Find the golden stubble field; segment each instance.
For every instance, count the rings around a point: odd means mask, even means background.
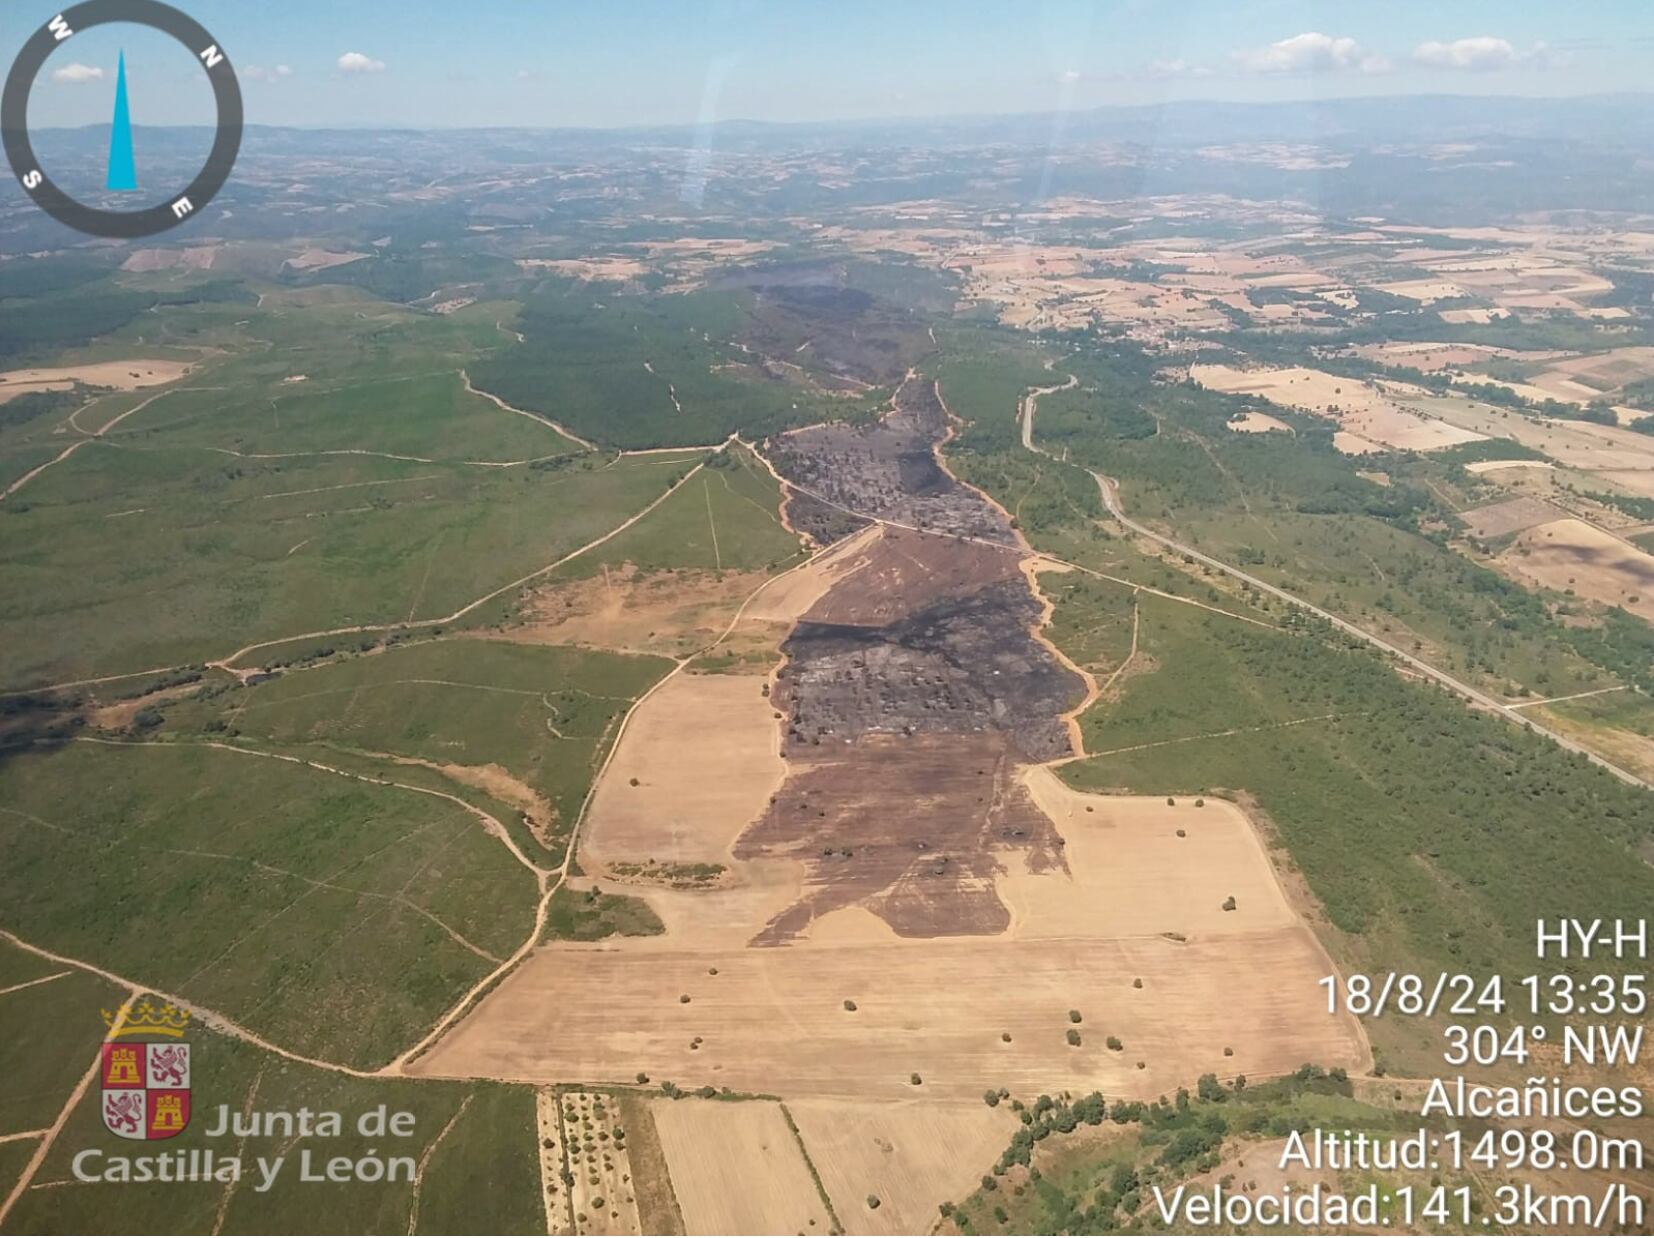
[[[769,1100],[738,1103],[692,1099],[654,1101],[651,1110],[688,1234],[827,1234],[833,1230],[831,1219],[811,1177],[798,1139],[791,1131],[778,1103]]]
[[[1206,1070],[1255,1077],[1286,1073],[1306,1060],[1361,1071],[1371,1066],[1362,1029],[1348,1018],[1328,1016],[1316,981],[1333,965],[1275,880],[1266,852],[1246,815],[1227,802],[1108,797],[1070,791],[1048,769],[1027,771],[1030,791],[1066,839],[1067,872],[1031,873],[1010,853],[998,883],[1012,927],[1003,935],[922,939],[900,937],[862,907],[823,916],[802,940],[783,948],[748,944],[773,907],[796,896],[803,870],[771,864],[729,889],[645,891],[666,919],[669,932],[661,936],[542,948],[412,1070],[415,1074],[631,1083],[639,1071],[685,1089],[709,1086],[779,1096],[791,1107],[830,1196],[853,1233],[910,1231],[932,1213],[937,1201],[966,1193],[1008,1137],[1000,1117],[980,1102],[986,1088],[1008,1088],[1013,1095],[1101,1090],[1106,1096],[1153,1096],[1189,1083]],[[797,1232],[812,1199],[805,1178],[782,1190],[752,1167],[787,1161],[771,1119],[754,1117],[754,1105],[707,1101],[656,1102],[665,1152],[690,1231]],[[728,1180],[736,1148],[759,1142],[737,1191]],[[748,1126],[770,1122],[768,1138]]]
[[[788,1106],[802,1138],[847,1231],[868,1234],[925,1234],[937,1219],[937,1203],[964,1195],[1007,1145],[1020,1124],[1007,1105],[989,1108],[978,1099],[974,1104],[942,1105],[925,1102],[875,1105],[829,1100],[802,1100]]]
[[[1484,438],[1483,434],[1425,415],[1409,399],[1423,390],[1400,383],[1371,383],[1306,367],[1243,370],[1225,365],[1194,365],[1189,376],[1200,385],[1223,393],[1258,395],[1276,404],[1336,420],[1341,430],[1334,444],[1349,455],[1392,448],[1429,451]]]
[[[187,375],[195,367],[193,362],[161,359],[137,359],[133,360],[98,362],[54,368],[31,368],[0,373],[0,405],[22,394],[71,390],[77,383],[96,388],[129,391],[171,383]]]
[[[1497,562],[1509,573],[1559,591],[1569,592],[1611,606],[1619,606],[1654,623],[1654,556],[1586,522],[1572,517],[1535,525],[1522,531]]]
[[[782,784],[785,774],[773,709],[765,693],[769,677],[761,674],[679,674],[664,682],[635,713],[594,796],[586,823],[581,852],[583,865],[594,872],[615,861],[671,863],[734,863],[730,853],[736,838]]]

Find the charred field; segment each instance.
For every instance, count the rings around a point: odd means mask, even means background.
[[[888,521],[867,557],[814,603],[784,642],[772,696],[790,775],[763,815],[740,839],[736,854],[743,859],[792,858],[803,862],[808,876],[799,899],[767,923],[754,944],[787,942],[826,912],[858,904],[882,918],[899,936],[926,937],[1004,932],[1010,916],[993,887],[1001,850],[1020,850],[1034,870],[1061,866],[1061,839],[1021,786],[1025,766],[1071,755],[1070,736],[1060,716],[1084,695],[1084,681],[1034,637],[1042,609],[1019,565],[1029,552],[1000,509],[944,470],[936,454],[948,424],[933,384],[909,377],[897,390],[891,411],[876,426],[816,426],[781,436],[771,447],[782,478],[826,499],[817,509]]]

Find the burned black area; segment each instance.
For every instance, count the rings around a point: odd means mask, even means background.
[[[884,525],[855,568],[838,579],[783,642],[784,662],[770,693],[780,717],[790,776],[735,846],[738,859],[793,857],[808,866],[806,889],[753,939],[756,945],[783,945],[804,933],[815,918],[846,906],[865,906],[903,936],[1003,933],[1011,918],[994,885],[1004,852],[1018,851],[1031,871],[1062,867],[1062,838],[1028,793],[1022,775],[1027,763],[1065,757],[1073,751],[1065,713],[1083,699],[1085,683],[1034,636],[1043,610],[1019,564],[1029,551],[1003,511],[949,474],[936,452],[950,425],[933,383],[910,375],[896,389],[891,410],[875,425],[819,425],[777,436],[768,443],[771,463],[789,484],[788,522],[821,538],[846,531],[846,513],[863,513]]]
[[[939,465],[934,448],[947,432],[946,414],[930,381],[913,378],[904,382],[895,394],[893,410],[876,424],[864,426],[834,424],[811,427],[778,436],[768,445],[771,460],[782,477],[840,507],[916,528],[1016,545],[1018,539],[1005,516],[978,493],[954,481]]]
[[[925,322],[908,309],[889,304],[850,284],[848,269],[843,262],[822,261],[751,267],[722,276],[713,286],[743,290],[750,296],[749,317],[741,342],[760,355],[785,361],[818,378],[819,384],[830,389],[849,381],[874,386],[895,385],[933,346]]]
[[[812,539],[817,545],[827,546],[868,526],[869,521],[822,502],[788,486],[785,512],[789,525]]]
[[[741,859],[789,857],[805,863],[811,875],[799,900],[772,918],[753,939],[754,945],[783,945],[805,932],[814,919],[843,907],[863,904],[901,936],[983,935],[1004,932],[1011,919],[993,884],[1005,851],[1018,851],[1029,871],[1064,870],[1063,842],[1050,819],[1034,804],[1021,779],[1022,763],[1004,734],[869,736],[846,748],[812,748],[764,813],[739,839],[734,853]]]
[[[906,453],[897,458],[900,486],[905,493],[923,497],[933,496],[945,493],[951,481],[940,467],[931,451],[925,450]]]
[[[963,597],[952,598],[882,627],[802,621],[782,646],[788,660],[778,679],[773,699],[787,717],[787,751],[851,742],[869,734],[1002,732],[1029,760],[1044,761],[1070,754],[1070,738],[1060,715],[1079,699],[1084,685],[1029,634],[1040,612],[1023,580],[991,584]]]
[[[787,311],[811,315],[823,324],[846,323],[862,318],[873,309],[875,302],[871,295],[859,289],[808,284],[763,284],[755,287],[760,296],[777,299]]]
[[[769,263],[740,267],[721,273],[708,282],[710,287],[719,288],[778,289],[841,288],[847,285],[848,271],[842,262],[825,258],[806,261]]]

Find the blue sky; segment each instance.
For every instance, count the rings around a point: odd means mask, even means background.
[[[1561,95],[1646,89],[1654,74],[1654,7],[1645,0],[1595,0],[1588,4],[1394,0],[1362,5],[1314,0],[950,0],[186,0],[175,1],[212,30],[242,74],[250,122],[316,126],[604,126],[692,122],[705,116],[783,121],[1030,111],[1183,98],[1255,100],[1418,93]],[[187,56],[139,30],[116,26],[79,34],[57,51],[33,93],[30,118],[36,126],[107,121],[117,52],[127,51],[136,123],[203,123],[211,105]],[[8,62],[25,36],[58,11],[55,0],[6,0],[0,54]]]

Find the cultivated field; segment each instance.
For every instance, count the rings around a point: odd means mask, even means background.
[[[595,872],[618,861],[671,864],[696,863],[732,864],[735,840],[781,786],[785,775],[775,714],[764,692],[769,680],[763,674],[679,675],[662,684],[633,714],[594,797],[581,842],[582,862]]]
[[[655,1101],[651,1109],[688,1234],[826,1234],[834,1226],[806,1165],[797,1137],[792,1133],[779,1105],[768,1100],[740,1103],[687,1099]]]
[[[1064,841],[1064,872],[1032,872],[1011,860],[997,885],[1012,914],[1011,935],[1020,939],[1123,938],[1169,934],[1224,936],[1291,929],[1300,923],[1284,897],[1252,823],[1239,808],[1227,800],[1184,798],[1170,805],[1165,798],[1094,795],[1072,790],[1047,767],[1030,767],[1024,777],[1036,804],[1055,824]],[[1230,897],[1237,902],[1233,910],[1223,910]]]
[[[1422,415],[1411,398],[1421,390],[1394,383],[1371,383],[1304,367],[1246,370],[1220,365],[1197,365],[1190,368],[1190,377],[1202,386],[1225,393],[1259,395],[1275,403],[1336,420],[1344,434],[1335,442],[1350,455],[1390,448],[1430,451],[1476,440],[1484,436]]]
[[[77,384],[120,391],[128,391],[171,383],[187,375],[193,367],[191,363],[171,360],[144,359],[140,360],[100,362],[56,368],[14,370],[0,374],[0,404],[26,393],[69,390]]]
[[[613,1096],[576,1089],[560,1095],[561,1117],[569,1168],[573,1174],[572,1205],[576,1233],[596,1235],[623,1235],[640,1233],[637,1199],[630,1158],[623,1139],[613,1133],[623,1129]]]
[[[1533,526],[1522,533],[1498,561],[1509,572],[1547,587],[1625,609],[1654,622],[1654,556],[1579,519],[1567,518]]]
[[[1008,1106],[989,1108],[980,1101],[966,1105],[939,1105],[925,1101],[880,1105],[824,1100],[804,1100],[788,1105],[805,1146],[848,1233],[925,1234],[936,1221],[939,1202],[963,1197],[979,1184],[981,1171],[1001,1153],[1019,1123]]]
[[[858,944],[796,941],[789,947],[691,949],[666,937],[591,945],[567,943],[539,950],[411,1071],[424,1076],[486,1076],[528,1081],[571,1079],[626,1082],[639,1070],[686,1087],[705,1084],[796,1098],[973,1100],[990,1086],[1027,1096],[1059,1088],[1131,1096],[1153,1096],[1208,1071],[1264,1076],[1289,1071],[1308,1060],[1363,1070],[1370,1059],[1355,1024],[1327,1015],[1315,980],[1327,973],[1327,957],[1305,929],[1287,928],[1223,936],[1080,938],[959,937]],[[1083,1012],[1082,1046],[1067,1044],[1070,1009]]]
[[[309,248],[288,259],[284,265],[298,271],[317,271],[348,264],[367,258],[369,254],[358,252],[332,252],[317,248]]]
[[[1273,431],[1292,432],[1291,427],[1279,419],[1255,410],[1250,410],[1228,422],[1228,428],[1241,433],[1261,433]]]
[[[1531,497],[1520,497],[1499,502],[1459,513],[1459,517],[1474,536],[1484,539],[1496,538],[1561,518],[1566,514],[1550,503]]]
[[[1249,822],[1232,804],[1106,798],[1069,791],[1042,769],[1029,779],[1065,839],[1066,870],[1032,873],[1010,858],[998,888],[1012,911],[1012,927],[1000,936],[918,939],[896,938],[870,917],[851,924],[826,916],[789,948],[700,948],[683,933],[594,947],[563,945],[543,949],[414,1069],[435,1075],[477,1072],[524,1079],[622,1079],[635,1068],[659,1078],[802,1098],[967,1100],[999,1085],[1027,1095],[1056,1086],[1145,1096],[1205,1071],[1277,1074],[1305,1060],[1361,1067],[1367,1056],[1354,1024],[1324,1015],[1314,981],[1331,966],[1313,936],[1290,911]],[[727,915],[743,907],[720,893],[674,892],[672,901],[708,900]],[[1081,1046],[1066,1043],[1069,1009],[1082,1011]],[[776,1024],[793,1029],[781,1042],[770,1034]],[[1106,1048],[1107,1036],[1121,1037],[1122,1050]]]
[[[535,1088],[535,1105],[537,1156],[540,1172],[540,1191],[545,1213],[545,1231],[547,1235],[567,1235],[577,1233],[572,1212],[573,1187],[562,1178],[565,1167],[564,1133],[559,1091],[553,1087]]]
[[[1495,406],[1453,397],[1424,396],[1417,403],[1434,417],[1485,437],[1507,438],[1543,453],[1555,464],[1612,477],[1641,478],[1640,485],[1627,485],[1633,493],[1643,493],[1654,481],[1654,438],[1622,428],[1575,420],[1541,420]]]

